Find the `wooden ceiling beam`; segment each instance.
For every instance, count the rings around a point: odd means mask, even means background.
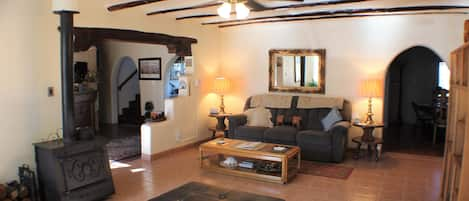
[[[97,46],[105,40],[115,40],[140,43],[163,45],[167,46],[169,53],[175,53],[180,56],[188,56],[192,55],[191,48],[191,44],[197,43],[197,40],[193,38],[176,36],[158,33],[152,33],[130,30],[119,29],[103,28],[95,28],[79,27],[75,27],[73,31],[74,31],[75,40],[74,41],[74,47],[76,52],[88,50],[92,46]]]
[[[328,16],[344,14],[352,15],[352,14],[375,13],[384,13],[407,12],[425,11],[434,10],[440,10],[463,9],[469,9],[469,6],[439,6],[441,5],[436,6],[432,5],[433,6],[416,6],[404,7],[382,8],[374,8],[354,9],[350,9],[329,11],[325,11],[311,12],[299,14],[285,14],[269,16],[256,17],[239,20],[228,20],[212,22],[203,22],[202,25],[214,25],[232,23],[243,23],[253,21],[274,19],[283,18],[290,18],[307,17]]]
[[[326,1],[311,3],[300,4],[288,5],[272,7],[265,7],[264,9],[252,10],[250,11],[254,12],[258,12],[274,10],[279,9],[301,8],[306,7],[312,7],[328,5],[332,5],[343,4],[360,2],[371,1],[375,1],[373,0],[329,0],[331,1]],[[167,13],[176,12],[195,9],[205,8],[219,6],[223,3],[220,2],[214,2],[216,3],[201,4],[203,5],[195,6],[189,6],[187,7],[170,9],[155,11],[147,13],[147,15],[154,15]],[[204,15],[198,15],[176,18],[179,20],[195,18],[211,17],[218,16],[217,14],[208,14]]]
[[[189,6],[185,7],[168,9],[155,11],[149,12],[146,15],[150,16],[151,15],[165,14],[166,13],[176,12],[188,10],[198,9],[212,7],[218,6],[222,5],[222,2],[211,2],[213,3],[201,4],[203,5]]]
[[[217,26],[220,28],[225,28],[238,26],[254,24],[273,23],[283,22],[304,21],[310,21],[328,19],[352,18],[369,17],[389,16],[410,15],[422,15],[443,14],[460,14],[465,15],[469,14],[469,12],[460,12],[462,11],[456,12],[432,12],[410,13],[398,13],[376,14],[362,14],[354,15],[332,16],[312,17],[302,18],[298,18],[280,19],[276,19],[260,21],[254,21],[238,23],[221,25]]]
[[[166,1],[164,0],[138,0],[136,1],[126,2],[114,4],[108,7],[108,11],[115,11],[139,6],[152,3],[163,1]]]

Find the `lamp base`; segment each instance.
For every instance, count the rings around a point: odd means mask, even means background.
[[[220,108],[219,113],[220,114],[226,114],[225,110],[224,99],[224,95],[220,95],[221,102],[219,108]]]
[[[373,115],[374,115],[372,111],[372,98],[370,97],[368,101],[368,110],[366,118],[365,123],[366,124],[370,125],[375,123],[373,119]]]

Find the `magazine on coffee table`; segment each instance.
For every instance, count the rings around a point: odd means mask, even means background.
[[[264,143],[260,142],[246,142],[242,143],[238,145],[236,145],[236,148],[240,149],[249,150],[256,150],[261,149],[264,145]]]

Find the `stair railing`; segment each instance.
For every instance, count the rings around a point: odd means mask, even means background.
[[[139,72],[136,70],[131,74],[120,84],[119,83],[118,90],[118,91],[122,91],[121,90],[130,80],[131,79]]]

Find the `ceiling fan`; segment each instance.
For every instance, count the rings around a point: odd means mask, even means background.
[[[218,15],[223,18],[230,18],[234,5],[237,20],[238,19],[244,19],[248,17],[251,10],[254,11],[260,11],[267,10],[268,8],[260,3],[256,0],[222,0],[223,3],[217,10]],[[303,0],[269,0],[272,1],[286,1],[303,2]]]

